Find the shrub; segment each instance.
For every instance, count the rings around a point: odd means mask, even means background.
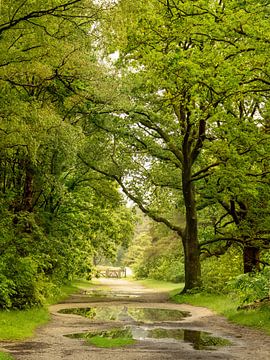
[[[231,290],[236,292],[240,299],[242,303],[250,303],[270,296],[270,268],[268,267],[263,270],[263,271],[259,272],[244,274],[238,276],[230,281],[230,286]]]
[[[203,286],[206,291],[212,293],[227,293],[229,290],[228,283],[236,276],[237,276],[243,272],[243,269],[241,251],[236,248],[232,248],[221,256],[217,257],[213,257],[207,258],[202,261],[202,272]]]
[[[46,294],[49,284],[47,280],[40,270],[38,262],[29,256],[27,257],[19,257],[16,253],[12,254],[8,253],[1,259],[0,268],[0,308],[16,308],[18,309],[29,308],[33,306],[40,305],[44,302]]]

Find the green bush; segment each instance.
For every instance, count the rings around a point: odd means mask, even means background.
[[[0,267],[0,308],[15,308],[20,309],[29,308],[33,306],[40,305],[44,302],[49,287],[50,289],[50,284],[41,271],[40,271],[38,262],[29,256],[25,257],[20,257],[16,253],[12,254],[7,254],[1,258]]]
[[[207,258],[202,261],[202,273],[203,287],[207,292],[212,293],[225,293],[229,292],[228,283],[234,278],[242,273],[243,273],[242,256],[240,250],[236,248],[232,248],[221,256],[217,257],[213,257]]]
[[[15,290],[14,289],[15,285],[13,281],[7,278],[5,275],[1,274],[1,269],[0,271],[0,308],[8,308],[12,306],[11,296],[15,294]]]
[[[268,267],[263,270],[264,271],[259,272],[244,274],[240,275],[233,279],[229,283],[231,290],[236,292],[240,299],[242,303],[250,303],[270,296],[270,268]]]
[[[155,259],[155,262],[149,270],[148,276],[153,279],[159,280],[163,280],[171,282],[175,282],[175,283],[184,281],[184,270],[183,265],[180,259],[175,256],[162,256],[160,257]]]
[[[162,256],[161,254],[155,254],[155,255],[146,253],[142,260],[133,267],[134,272],[136,278],[140,279],[145,278],[151,278],[157,280],[161,280],[173,282],[177,283],[178,282],[182,282],[184,279],[184,268],[181,259],[174,254]]]
[[[141,215],[140,220],[137,225],[134,238],[132,240],[125,258],[125,265],[131,267],[137,279],[144,279],[148,278],[173,282],[183,282],[184,278],[184,274],[183,253],[181,240],[175,233],[171,231],[164,225],[155,223]]]

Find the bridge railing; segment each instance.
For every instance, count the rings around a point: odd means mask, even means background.
[[[124,268],[119,268],[107,267],[109,268],[98,269],[98,276],[102,277],[111,278],[119,278],[126,277],[126,269]]]

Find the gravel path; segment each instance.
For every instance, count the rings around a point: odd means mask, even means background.
[[[96,292],[97,287],[93,288],[93,293],[97,296],[90,296],[86,292],[71,296],[66,302],[55,305],[50,308],[52,319],[49,324],[38,329],[34,338],[25,342],[9,343],[2,343],[1,347],[12,354],[17,360],[56,360],[60,359],[77,360],[142,360],[183,360],[210,360],[214,359],[227,360],[235,359],[246,360],[270,360],[270,337],[258,331],[229,323],[226,319],[215,315],[209,310],[204,308],[170,303],[164,293],[154,292],[143,287],[121,279],[101,279],[99,289],[106,292],[105,298]],[[77,315],[63,314],[58,313],[59,310],[74,307],[113,306],[113,305],[129,306],[183,310],[191,312],[191,316],[185,318],[177,325],[182,328],[193,330],[198,330],[211,332],[215,336],[223,337],[231,341],[232,345],[218,348],[212,351],[208,350],[195,350],[189,343],[181,342],[170,343],[146,341],[139,341],[135,344],[124,348],[106,349],[97,348],[86,344],[81,340],[64,337],[63,335],[99,329],[107,329],[121,324],[120,322],[91,320]]]

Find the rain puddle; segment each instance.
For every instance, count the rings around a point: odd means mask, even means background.
[[[108,307],[95,307],[62,309],[58,313],[70,314],[74,314],[83,316],[93,320],[112,321],[135,321],[148,323],[157,322],[175,321],[179,321],[188,316],[190,316],[189,312],[177,310],[168,309],[146,308],[139,308],[123,306],[112,306]]]
[[[190,343],[194,349],[199,350],[208,350],[213,349],[220,346],[227,346],[231,344],[228,340],[223,338],[212,336],[210,333],[206,332],[199,331],[187,329],[172,329],[160,328],[156,328],[148,331],[148,337],[155,339],[160,339],[164,340],[166,339],[179,340]]]
[[[113,344],[119,339],[120,347],[132,343],[126,339],[143,341],[144,340],[155,342],[169,343],[188,342],[195,350],[215,350],[216,347],[232,345],[227,339],[212,336],[210,333],[186,329],[164,328],[151,328],[136,326],[128,326],[125,327],[104,331],[83,333],[66,335],[67,337],[86,340],[89,343],[98,346],[97,339],[102,339],[104,344],[107,340],[109,344]]]
[[[92,290],[90,291],[85,291],[85,295],[87,295],[93,297],[108,297],[108,293],[107,291],[99,290]]]
[[[114,298],[135,298],[139,297],[139,294],[135,294],[125,293],[118,292],[118,293],[106,291],[100,290],[91,290],[84,293],[87,295],[93,297],[100,297],[109,298],[107,297]]]

